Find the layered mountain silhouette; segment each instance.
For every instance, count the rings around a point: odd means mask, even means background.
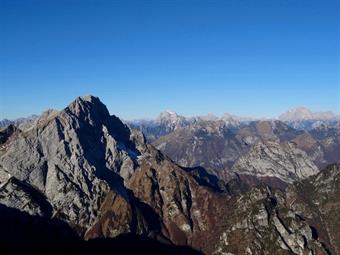
[[[141,132],[130,128],[117,117],[109,113],[106,107],[96,96],[79,97],[61,111],[47,111],[28,128],[22,129],[12,126],[0,132],[0,221],[5,230],[1,239],[2,245],[9,254],[23,247],[41,254],[50,247],[63,250],[60,245],[70,246],[71,250],[84,252],[99,251],[104,248],[125,253],[146,252],[156,254],[258,254],[262,253],[287,254],[337,254],[340,248],[338,242],[339,225],[331,223],[339,219],[340,165],[333,165],[319,172],[316,159],[311,159],[294,139],[305,134],[282,124],[257,122],[251,126],[235,130],[222,123],[216,126],[205,120],[199,122],[200,128],[195,130],[192,126],[173,128],[174,142],[178,133],[188,130],[193,133],[193,140],[182,137],[188,146],[202,146],[200,138],[214,138],[221,147],[214,148],[214,143],[208,142],[202,149],[202,154],[207,153],[207,157],[211,157],[223,147],[223,155],[233,155],[213,165],[197,164],[184,164],[168,153],[164,154],[148,143]],[[274,176],[285,184],[285,192],[264,184],[264,180]],[[307,133],[320,143],[336,131],[330,130],[325,139],[324,132]],[[225,173],[229,178],[223,178],[215,172],[220,166],[231,171]],[[164,151],[165,141],[154,143]],[[15,247],[14,243],[21,243],[22,247]],[[177,165],[172,159],[186,166]],[[231,146],[224,146],[226,140]]]
[[[203,121],[216,122],[220,122],[229,127],[230,128],[238,128],[246,126],[252,122],[267,121],[274,121],[279,120],[292,127],[295,129],[308,131],[309,130],[326,126],[330,128],[339,128],[340,124],[340,116],[330,111],[324,112],[314,112],[305,107],[298,107],[289,110],[286,112],[275,118],[266,118],[244,117],[228,113],[226,113],[219,117],[211,113],[204,116],[198,116],[188,117],[182,116],[172,111],[161,112],[157,118],[145,120],[142,119],[138,120],[126,121],[133,128],[141,130],[145,135],[149,142],[153,142],[159,138],[181,128],[194,125]]]

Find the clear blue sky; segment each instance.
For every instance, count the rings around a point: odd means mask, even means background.
[[[339,71],[340,19],[339,1],[319,0],[270,0],[266,1],[242,0],[207,1],[200,0],[186,1],[182,0],[164,1],[138,0],[134,1],[38,0],[0,0],[0,118],[13,118],[41,112],[49,108],[61,109],[79,95],[93,94],[100,97],[112,113],[126,119],[153,117],[163,110],[170,109],[189,116],[211,112],[219,115],[226,112],[244,115],[273,117],[294,106],[306,106],[314,110],[330,110],[340,113]]]

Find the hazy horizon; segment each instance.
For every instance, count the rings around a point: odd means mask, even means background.
[[[291,107],[282,112],[281,112],[274,116],[255,116],[247,114],[243,115],[239,114],[235,112],[227,111],[223,111],[219,114],[212,112],[208,112],[198,113],[191,115],[186,115],[171,109],[160,109],[157,113],[156,115],[151,116],[147,116],[147,115],[137,118],[130,118],[130,119],[122,117],[117,114],[113,110],[108,107],[107,107],[110,114],[115,115],[123,120],[128,121],[148,120],[152,120],[158,117],[160,113],[165,112],[173,112],[181,116],[188,117],[186,118],[195,117],[201,117],[209,115],[213,115],[217,117],[221,117],[225,114],[230,114],[239,117],[243,117],[248,118],[246,117],[257,119],[278,119],[278,117],[282,114],[287,112],[287,111],[299,108],[306,108],[310,110],[310,111],[314,113],[319,112],[331,112],[336,115],[340,115],[338,112],[336,112],[329,110],[323,110],[313,109],[307,106],[303,106],[301,105],[299,106]],[[51,107],[44,110],[40,112],[31,113],[27,115],[13,118],[4,118],[0,116],[0,120],[8,119],[9,120],[13,120],[17,119],[30,117],[36,115],[40,116],[39,115],[46,111],[51,109],[60,111],[67,107],[73,101],[71,101],[67,103],[61,108],[55,108]],[[106,105],[105,101],[100,101]],[[99,99],[101,99],[100,96]],[[86,95],[81,95],[84,96]],[[95,96],[97,95],[92,95]]]
[[[289,109],[304,105],[314,111],[331,111],[340,115],[339,52],[339,2],[331,0],[321,1],[293,1],[289,0],[269,1],[152,1],[102,1],[98,3],[85,1],[5,1],[0,2],[0,24],[2,39],[0,43],[0,118],[14,119],[40,113],[50,108],[62,109],[77,96],[92,94],[98,96],[107,106],[111,113],[127,120],[147,118],[154,118],[161,111],[169,109],[185,116],[204,115],[211,113],[220,116],[225,112],[243,116],[274,118]]]

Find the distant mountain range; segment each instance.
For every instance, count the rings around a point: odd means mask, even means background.
[[[305,107],[299,107],[290,110],[285,113],[281,114],[279,117],[280,120],[285,121],[292,121],[311,120],[332,120],[339,119],[339,116],[336,115],[330,111],[324,112],[313,112],[309,109]]]
[[[227,113],[220,117],[210,114],[203,116],[185,117],[177,114],[177,113],[170,111],[161,112],[156,119],[126,121],[131,127],[139,129],[146,135],[148,141],[152,142],[162,136],[180,128],[188,126],[201,121],[222,121],[229,127],[239,127],[245,124],[247,124],[253,121],[276,120],[280,120],[295,128],[295,129],[308,130],[319,127],[323,125],[330,127],[336,127],[340,122],[340,116],[330,112],[313,112],[307,108],[303,107],[297,107],[299,108],[292,109],[282,114],[278,117],[273,119],[242,117]]]
[[[179,128],[187,126],[201,120],[212,121],[223,121],[230,126],[238,126],[243,123],[248,123],[252,121],[267,120],[280,120],[287,123],[295,128],[302,129],[311,129],[320,126],[324,124],[329,125],[337,125],[340,121],[340,115],[337,115],[330,111],[322,112],[313,112],[309,109],[305,107],[298,107],[290,110],[273,119],[267,118],[244,117],[235,115],[228,113],[223,114],[223,116],[219,117],[211,113],[207,115],[203,116],[184,117],[172,111],[165,111],[160,113],[156,119],[141,119],[129,121],[124,121],[134,127],[140,128],[147,133],[145,134],[151,133],[150,139],[153,140],[163,135],[171,132]],[[0,128],[13,124],[19,127],[20,126],[24,129],[30,126],[35,120],[39,118],[39,115],[32,115],[28,117],[24,117],[12,120],[6,119],[0,120]],[[56,111],[51,109],[47,111]]]
[[[231,127],[222,121],[200,121],[186,127],[178,129],[157,139],[153,144],[180,165],[187,167],[202,166],[221,178],[227,181],[232,173],[236,173],[245,177],[250,175],[265,179],[268,184],[276,180],[290,183],[304,176],[311,175],[328,164],[340,162],[340,126],[334,127],[323,126],[310,130],[298,130],[281,121],[255,121],[235,127]],[[282,174],[277,170],[282,169]]]
[[[211,114],[206,116],[192,117],[184,117],[172,112],[162,112],[156,120],[141,121],[137,122],[133,121],[127,123],[133,128],[138,129],[144,133],[148,141],[152,143],[159,149],[179,164],[186,167],[193,167],[202,166],[223,180],[230,180],[232,173],[236,172],[244,178],[255,175],[270,184],[281,186],[294,181],[300,177],[315,173],[316,169],[321,169],[329,164],[339,162],[340,148],[340,124],[339,117],[330,112],[312,112],[306,108],[300,107],[286,112],[277,119],[267,120],[240,117],[226,113],[221,117],[217,117]],[[281,168],[285,169],[282,176],[276,170]],[[274,169],[275,174],[268,174]]]
[[[32,124],[39,116],[40,115],[32,115],[28,117],[18,118],[19,119],[10,120],[6,119],[0,120],[0,128],[3,128],[8,126],[11,125],[11,124],[24,129]]]
[[[174,112],[168,111],[162,112],[155,120],[141,120],[125,122],[133,129],[137,129],[145,135],[148,142],[152,143],[160,150],[181,166],[188,167],[203,167],[224,181],[228,181],[236,173],[247,180],[247,176],[256,176],[268,184],[282,186],[307,176],[315,174],[317,170],[330,164],[339,162],[340,148],[340,124],[339,117],[331,112],[313,112],[303,106],[288,111],[279,116],[278,120],[261,120],[248,117],[241,117],[226,113],[221,118],[211,114],[205,116],[189,117],[181,116]],[[26,131],[37,125],[58,114],[57,110],[48,110],[39,116],[35,115],[11,121],[2,121],[3,125],[14,125],[18,130]],[[279,168],[285,169],[281,174],[277,173]]]
[[[338,126],[322,124],[310,130],[297,130],[283,121],[242,119],[234,117],[219,118],[207,117],[184,118],[172,112],[163,113],[155,120],[129,123],[149,132],[155,140],[153,145],[148,143],[142,132],[125,124],[116,115],[111,115],[99,98],[92,96],[85,96],[77,98],[61,111],[49,110],[22,128],[14,122],[0,130],[0,240],[2,250],[6,255],[21,252],[39,254],[51,250],[61,253],[83,254],[101,252],[108,247],[112,253],[133,254],[139,253],[156,254],[334,254],[340,254],[339,236],[340,230],[340,174],[339,155],[340,134]]]

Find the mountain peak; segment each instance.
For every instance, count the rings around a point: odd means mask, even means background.
[[[160,113],[156,119],[158,121],[167,121],[169,120],[174,121],[182,117],[176,113],[177,112],[166,110],[168,111],[164,111]]]
[[[108,133],[115,139],[124,143],[126,147],[130,147],[130,130],[119,118],[114,115],[110,115],[110,114],[105,104],[101,102],[99,98],[94,96],[88,96],[77,97],[71,104],[58,114],[58,116],[66,117],[68,120],[78,124],[79,126],[83,126],[94,127],[97,131],[99,130],[106,129]]]
[[[171,115],[177,115],[177,113],[173,111],[169,110],[166,110],[165,112]]]
[[[292,108],[287,111],[287,113],[290,113],[302,115],[312,115],[313,113],[310,109],[304,106],[300,106],[298,107]]]
[[[333,113],[329,111],[325,112],[314,112],[309,109],[309,108],[302,106],[294,108],[293,108],[284,113],[279,116],[279,119],[285,121],[292,121],[311,120],[327,120],[332,119],[336,117]]]
[[[88,102],[100,101],[101,100],[97,97],[92,95],[87,95],[83,96],[80,96],[78,97],[79,99],[80,100]]]
[[[176,117],[179,115],[175,112],[170,110],[165,110],[167,111],[160,112],[160,115],[159,113],[158,118],[171,117],[171,116]]]
[[[110,115],[108,110],[105,105],[101,102],[99,98],[91,95],[87,95],[89,96],[84,96],[78,97],[67,107],[63,110],[66,112],[69,112],[78,117],[86,117],[92,119],[107,119]]]
[[[84,105],[85,104],[100,107],[105,106],[100,100],[99,98],[91,95],[87,95],[85,96],[80,96],[75,99],[70,105],[76,104],[80,104]]]

